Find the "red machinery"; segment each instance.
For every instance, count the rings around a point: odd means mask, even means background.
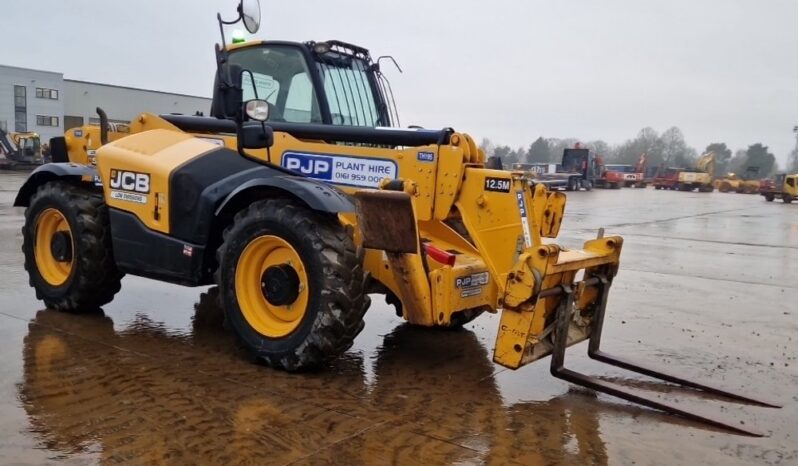
[[[643,153],[635,166],[624,164],[610,164],[604,165],[603,160],[599,157],[601,168],[601,175],[600,179],[596,181],[596,186],[604,188],[615,189],[622,187],[640,187],[644,188],[648,185],[644,180],[646,153]]]

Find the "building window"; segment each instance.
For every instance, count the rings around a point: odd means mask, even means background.
[[[7,121],[3,120],[0,120],[0,130],[5,131],[7,131]]]
[[[15,131],[20,132],[27,132],[27,111],[26,86],[14,85],[15,111]]]
[[[42,115],[37,115],[36,117],[38,126],[44,126],[59,127],[59,117]]]
[[[81,116],[65,115],[63,123],[64,125],[64,131],[82,126],[83,126],[84,122],[84,118]]]
[[[15,106],[26,106],[26,87],[24,86],[14,85]]]
[[[55,89],[41,88],[36,88],[36,98],[58,100],[59,96],[59,91]]]

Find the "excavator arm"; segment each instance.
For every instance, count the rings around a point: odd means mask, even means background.
[[[1,129],[0,130],[0,150],[5,157],[11,160],[17,160],[19,157],[19,149],[18,147],[9,133]]]
[[[714,178],[715,171],[716,167],[716,157],[715,153],[710,151],[704,154],[700,157],[696,163],[696,168],[708,174],[709,174],[710,178]]]

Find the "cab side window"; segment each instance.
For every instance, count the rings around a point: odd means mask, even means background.
[[[288,89],[287,98],[285,106],[284,117],[286,121],[293,122],[299,122],[322,123],[320,112],[318,106],[315,101],[313,88],[309,77],[307,73],[299,73],[292,78]]]
[[[787,185],[791,187],[795,187],[796,186],[794,177],[788,177],[786,181]]]

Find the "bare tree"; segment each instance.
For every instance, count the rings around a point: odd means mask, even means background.
[[[495,146],[492,141],[488,138],[483,138],[479,144],[479,148],[482,149],[486,157],[493,156],[495,148]]]
[[[653,166],[661,164],[664,160],[663,153],[663,143],[658,133],[653,128],[647,127],[640,130],[635,138],[628,140],[619,146],[615,147],[608,159],[618,163],[633,164],[637,162],[642,153],[646,153],[649,166]]]
[[[687,167],[693,166],[696,160],[697,155],[697,151],[686,144],[683,134],[679,128],[674,126],[662,133],[661,138],[663,151],[662,152],[664,161],[668,165]]]

